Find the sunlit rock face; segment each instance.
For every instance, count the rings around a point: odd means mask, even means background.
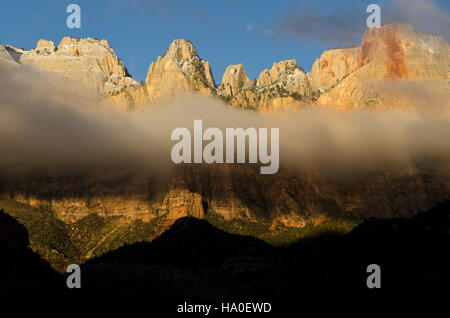
[[[223,96],[231,96],[235,95],[246,85],[252,85],[248,82],[251,82],[246,73],[243,64],[239,64],[237,65],[231,65],[227,67],[223,75],[222,79],[222,83],[220,89],[223,89]]]
[[[376,169],[353,174],[342,171],[323,172],[312,169],[298,170],[283,164],[278,174],[261,176],[258,168],[247,165],[178,165],[162,181],[144,171],[121,172],[116,170],[98,174],[62,172],[53,177],[37,171],[19,179],[8,174],[8,169],[0,169],[0,204],[13,203],[7,211],[26,220],[33,219],[32,229],[43,230],[42,215],[52,220],[48,232],[42,232],[42,240],[31,241],[42,256],[54,264],[62,264],[57,260],[67,257],[64,249],[57,252],[51,238],[56,229],[68,237],[68,242],[77,246],[84,260],[127,243],[155,238],[178,219],[189,216],[197,218],[218,217],[230,223],[255,223],[268,224],[272,230],[279,226],[296,227],[349,218],[365,219],[370,217],[387,218],[415,215],[450,197],[450,183],[447,175],[436,173],[436,166],[422,168],[422,162],[409,166]],[[367,31],[360,47],[326,50],[314,64],[311,73],[306,74],[295,60],[280,61],[261,73],[255,81],[249,79],[242,64],[230,65],[225,71],[220,85],[216,87],[209,62],[201,59],[192,43],[182,39],[173,41],[165,54],[150,64],[146,81],[139,84],[128,75],[125,67],[105,40],[64,38],[57,47],[52,41],[40,40],[35,49],[29,50],[0,45],[0,70],[7,64],[18,69],[30,67],[61,76],[97,91],[109,107],[116,103],[129,109],[147,106],[183,93],[192,93],[221,98],[232,107],[252,109],[262,113],[281,113],[298,110],[306,104],[347,110],[382,110],[408,107],[422,98],[426,107],[438,108],[437,102],[449,105],[449,44],[442,38],[417,32],[407,25],[395,24]],[[296,147],[301,147],[302,140],[292,140]],[[68,257],[64,264],[79,263]],[[142,149],[152,147],[150,143],[142,142]],[[350,147],[342,147],[342,152],[347,155]],[[299,158],[291,154],[293,162]],[[118,112],[119,116],[129,113]]]
[[[0,42],[0,66],[17,66],[19,65],[14,59],[8,51],[4,48]]]
[[[415,31],[410,25],[400,24],[390,24],[382,27],[367,30],[363,38],[362,45],[357,50],[357,65],[355,66],[354,53],[351,60],[349,72],[330,89],[319,97],[318,104],[333,106],[343,110],[362,109],[384,110],[389,109],[407,109],[413,101],[408,100],[407,93],[398,86],[407,83],[419,83],[425,89],[430,89],[444,96],[449,88],[448,84],[450,60],[449,55],[450,46],[443,38]],[[317,70],[311,74],[314,83],[319,83],[323,72]]]
[[[242,64],[231,65],[225,70],[221,84],[217,88],[212,77],[209,62],[200,59],[194,46],[188,40],[175,40],[170,46],[166,54],[150,65],[145,85],[131,89],[114,96],[117,101],[133,105],[140,105],[166,97],[170,97],[182,92],[192,92],[207,96],[220,96],[229,104],[238,108],[248,108],[269,113],[282,113],[299,109],[306,104],[314,103],[343,110],[369,109],[374,110],[399,109],[407,109],[416,101],[411,101],[408,92],[397,86],[419,81],[423,91],[430,90],[436,92],[436,96],[445,96],[448,91],[449,59],[449,45],[443,38],[415,31],[410,25],[400,24],[389,24],[382,27],[367,30],[359,47],[344,48],[327,50],[315,62],[310,73],[306,74],[294,59],[274,63],[271,69],[266,69],[253,81],[249,79]]]
[[[325,92],[329,90],[340,81],[358,68],[358,62],[359,48],[344,48],[342,49],[338,49],[326,50],[314,63],[311,71],[308,75],[310,82],[313,91],[320,93]]]
[[[216,88],[209,63],[199,58],[197,51],[191,42],[182,39],[173,41],[166,53],[150,66],[146,81],[141,85],[136,84],[105,40],[64,38],[57,47],[52,41],[40,40],[35,49],[29,51],[9,46],[0,46],[0,63],[18,65],[22,64],[63,75],[110,95],[109,99],[131,105],[141,105],[184,92],[194,92],[208,96],[219,95],[234,107],[255,109],[261,112],[273,113],[299,109],[317,91],[322,92],[317,104],[345,110],[407,108],[410,102],[398,83],[414,83],[419,81],[422,89],[428,89],[438,96],[448,96],[442,100],[448,103],[449,44],[442,38],[417,32],[407,25],[391,24],[378,29],[369,29],[364,36],[361,47],[328,50],[315,62],[311,73],[306,75],[294,59],[275,63],[270,70],[264,70],[255,82],[249,79],[242,64],[230,65],[224,73],[221,85]],[[257,218],[269,210],[270,218],[282,220],[287,224],[301,224],[295,211],[313,211],[311,218],[320,220],[324,214],[334,213],[336,206],[342,211],[371,211],[368,215],[378,216],[379,211],[389,211],[390,192],[399,191],[398,184],[410,187],[412,195],[405,196],[398,205],[400,210],[412,196],[417,202],[416,206],[426,208],[441,197],[431,200],[432,194],[449,192],[433,188],[418,175],[411,173],[408,178],[391,179],[392,189],[385,192],[383,182],[374,177],[348,186],[348,194],[342,193],[343,185],[302,174],[300,179],[288,174],[272,177],[271,183],[265,183],[249,169],[212,167],[203,168],[178,170],[167,189],[162,189],[160,195],[149,200],[145,182],[129,193],[106,193],[92,197],[88,200],[77,198],[49,198],[49,203],[37,196],[17,194],[17,201],[34,206],[49,206],[61,220],[72,222],[93,212],[105,216],[120,216],[149,220],[163,213],[170,220],[189,215],[203,217],[207,210],[218,213],[226,219],[237,218]],[[355,184],[367,184],[366,188],[361,187],[355,195]],[[370,189],[377,186],[376,199]],[[371,204],[376,201],[379,208],[372,208]],[[417,91],[412,95],[418,97]]]
[[[448,52],[450,48],[447,42],[441,37],[431,35],[414,31],[412,26],[404,24],[390,24],[378,29],[376,28],[367,30],[363,38],[358,61],[360,68],[370,63],[376,63],[379,67],[379,72],[378,77],[389,79],[448,79],[448,68],[450,60]]]
[[[126,105],[130,108],[140,108],[149,103],[153,102],[169,100],[179,94],[190,93],[195,93],[210,97],[216,95],[216,88],[209,61],[200,59],[196,49],[190,41],[183,39],[176,39],[170,45],[167,51],[163,56],[159,56],[156,62],[151,62],[148,71],[147,77],[144,84],[137,87],[128,88],[113,96],[109,99],[116,103]]]
[[[183,92],[197,92],[206,96],[213,96],[215,89],[215,83],[211,71],[209,62],[199,58],[196,50],[190,41],[182,39],[177,39],[172,42],[168,50],[164,56],[158,58],[156,62],[152,62],[149,68],[146,80],[146,87],[148,95],[150,101],[161,99],[161,98],[174,96],[178,93]]]
[[[285,113],[290,111],[297,110],[304,105],[303,99],[309,98],[312,92],[308,79],[303,69],[298,66],[295,59],[273,63],[272,69],[262,71],[257,80],[254,81],[248,80],[242,65],[233,65],[228,68],[224,75],[225,83],[233,82],[227,74],[230,70],[236,69],[237,73],[242,75],[235,75],[234,85],[226,84],[222,84],[222,91],[219,87],[219,95],[225,96],[228,103],[235,107],[242,108],[251,108],[266,113]]]
[[[169,99],[179,94],[194,93],[210,97],[217,96],[234,107],[254,109],[265,113],[283,113],[300,109],[306,104],[314,103],[343,110],[369,109],[373,110],[406,109],[414,102],[407,98],[410,94],[399,88],[399,84],[419,82],[423,90],[432,90],[434,95],[445,97],[448,91],[449,61],[449,45],[443,38],[415,31],[409,24],[389,24],[382,27],[366,30],[360,47],[342,48],[327,50],[314,62],[311,72],[306,75],[295,59],[274,63],[272,68],[262,71],[256,80],[249,79],[242,64],[230,65],[225,71],[220,85],[216,86],[209,62],[200,58],[194,45],[186,39],[177,39],[171,43],[166,53],[150,64],[146,81],[139,84],[128,74],[125,67],[105,40],[64,38],[57,47],[52,41],[40,40],[34,50],[24,50],[8,45],[0,48],[0,64],[17,66],[21,64],[62,75],[107,96],[107,100],[121,106],[125,105],[129,109],[145,107],[149,103]]]
[[[36,49],[24,50],[9,46],[7,48],[11,55],[16,56],[19,63],[23,65],[33,67],[42,70],[56,73],[78,83],[86,86],[100,93],[111,95],[117,94],[126,89],[138,87],[138,83],[133,78],[129,76],[126,69],[106,40],[98,40],[90,38],[83,38],[83,39],[68,37],[64,37],[58,46],[55,46],[54,42],[41,39],[37,44]]]
[[[268,176],[261,176],[257,169],[240,165],[210,165],[192,166],[186,165],[177,167],[167,185],[154,180],[135,175],[117,177],[114,181],[115,187],[105,185],[100,182],[93,182],[90,178],[77,180],[67,185],[67,178],[54,179],[52,184],[40,177],[28,178],[31,184],[4,179],[0,200],[10,198],[25,205],[51,212],[57,218],[66,223],[72,223],[94,213],[104,217],[122,217],[128,222],[139,220],[146,222],[162,217],[165,225],[169,225],[179,218],[187,216],[202,218],[209,213],[219,215],[226,220],[241,220],[266,222],[294,227],[303,227],[307,222],[320,223],[335,217],[359,217],[363,219],[372,217],[387,218],[399,216],[412,216],[431,207],[438,202],[449,198],[450,190],[439,178],[411,169],[403,169],[399,171],[375,171],[356,178],[344,178],[326,175],[316,171],[296,172],[285,168],[277,174]],[[39,192],[41,188],[50,190],[45,192]]]
[[[298,67],[296,59],[291,59],[289,60],[283,61],[273,64],[271,70],[264,70],[259,76],[257,80],[256,87],[260,90],[271,89],[285,91],[290,94],[307,95],[311,94],[311,88],[306,75],[302,68]]]
[[[414,31],[411,26],[403,24],[390,24],[382,27],[367,30],[359,47],[343,48],[327,50],[315,62],[310,73],[306,74],[294,59],[274,63],[271,69],[266,69],[253,81],[249,79],[242,64],[230,65],[225,71],[220,85],[216,87],[211,72],[210,63],[200,59],[194,46],[187,40],[175,40],[170,46],[166,54],[151,63],[145,85],[115,94],[112,99],[136,107],[140,105],[176,95],[183,92],[197,93],[206,96],[218,96],[234,107],[255,109],[261,112],[274,113],[283,113],[300,109],[306,104],[315,103],[343,110],[369,109],[373,110],[408,109],[413,101],[408,99],[409,93],[399,88],[398,83],[410,83],[419,81],[425,91],[429,89],[444,97],[448,89],[449,59],[449,45],[443,38]]]

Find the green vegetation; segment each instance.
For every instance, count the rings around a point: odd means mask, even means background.
[[[11,200],[2,200],[0,202],[0,208],[3,208],[6,212],[12,216],[27,229],[31,248],[49,262],[56,270],[63,270],[68,264],[80,262],[81,256],[78,250],[71,241],[69,235],[68,230],[65,223],[58,220],[49,212],[44,210],[34,209]]]
[[[312,93],[310,97],[313,101],[315,101],[319,98],[321,93],[319,91],[316,91],[312,92]]]
[[[123,217],[116,216],[112,217],[102,217],[96,214],[91,214],[70,224],[65,223],[55,218],[48,209],[35,209],[12,200],[2,199],[0,203],[0,207],[26,227],[28,231],[31,248],[49,262],[54,269],[63,272],[68,264],[75,263],[82,264],[86,259],[98,256],[127,244],[131,244],[142,241],[150,241],[161,234],[163,227],[164,215],[147,222],[140,220],[129,220]],[[315,236],[325,233],[347,233],[361,222],[357,219],[345,218],[334,218],[316,226],[308,220],[303,228],[286,227],[282,224],[275,225],[267,220],[255,221],[243,219],[226,220],[218,214],[209,211],[204,218],[212,225],[229,233],[256,237],[276,246],[288,245],[301,239]]]
[[[305,226],[301,228],[287,227],[283,225],[279,225],[270,232],[263,236],[262,239],[270,244],[277,246],[287,245],[302,239],[309,238],[328,233],[345,234],[349,232],[361,222],[360,220],[353,218],[333,218],[315,226],[312,222],[307,222]]]
[[[48,261],[54,269],[64,272],[68,264],[74,263],[81,264],[88,258],[98,256],[127,244],[131,244],[141,241],[149,241],[160,234],[163,218],[159,217],[147,222],[139,220],[130,221],[118,216],[105,218],[95,214],[91,214],[75,222],[67,224],[59,220],[47,209],[35,209],[8,199],[0,199],[0,209],[3,209],[25,227],[28,232],[31,249]]]
[[[213,213],[208,213],[205,218],[212,225],[229,233],[243,235],[253,236],[261,239],[272,245],[277,246],[288,245],[301,239],[315,236],[327,233],[337,233],[344,234],[349,232],[362,221],[355,218],[334,218],[315,226],[312,222],[307,222],[305,226],[301,228],[292,227],[288,227],[281,224],[274,226],[270,223],[266,221],[262,221],[256,222],[239,219],[227,221],[220,215]]]
[[[293,93],[292,93],[289,95],[295,99],[295,100],[300,101],[303,99],[303,95],[299,94],[301,93],[295,92]]]
[[[254,222],[241,219],[237,219],[232,221],[228,221],[224,219],[221,215],[211,212],[206,214],[205,219],[207,221],[212,225],[226,232],[234,234],[245,235],[259,237],[263,235],[269,231],[270,224],[267,222]]]
[[[131,244],[143,241],[150,241],[156,237],[160,232],[162,218],[156,218],[148,222],[143,222],[142,220],[138,220],[120,225],[115,228],[110,232],[104,235],[97,245],[86,256],[91,257],[99,256],[109,251],[114,250],[126,244]]]

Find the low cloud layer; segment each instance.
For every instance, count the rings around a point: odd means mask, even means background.
[[[294,167],[300,169],[318,169],[327,172],[340,171],[349,172],[395,166],[403,167],[428,161],[445,165],[450,161],[450,120],[440,112],[424,115],[419,112],[402,112],[398,111],[341,113],[315,107],[308,107],[288,118],[277,117],[232,108],[219,101],[201,97],[185,97],[164,105],[153,105],[143,110],[130,111],[118,110],[112,105],[101,103],[94,94],[85,96],[65,82],[25,68],[0,69],[0,168],[4,171],[22,171],[37,170],[45,172],[57,169],[66,173],[89,169],[93,171],[108,170],[113,173],[122,169],[138,169],[150,174],[169,174],[174,165],[171,161],[170,152],[175,142],[170,139],[171,131],[179,126],[193,130],[193,119],[202,119],[204,130],[208,127],[228,128],[280,128],[280,160],[282,167]],[[440,101],[433,101],[432,93],[422,92],[421,100],[427,99],[429,104],[420,106],[431,108]]]
[[[314,42],[332,46],[343,45],[359,45],[363,34],[367,27],[366,20],[369,15],[366,11],[367,2],[355,1],[322,2],[306,0],[299,2],[277,21],[273,25],[271,31],[276,34],[292,36],[302,41]],[[416,30],[439,35],[450,39],[450,19],[448,11],[437,3],[429,0],[390,0],[377,2],[381,7],[381,24],[395,22],[412,24]]]

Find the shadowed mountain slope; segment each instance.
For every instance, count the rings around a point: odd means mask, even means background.
[[[12,217],[0,210],[0,270],[1,274],[0,281],[0,297],[5,298],[30,297],[49,298],[53,296],[66,285],[63,277],[52,270],[49,264],[29,248],[28,234],[26,228],[20,224]]]
[[[204,221],[191,218],[180,219],[165,233],[153,242],[124,247],[87,262],[82,269],[91,277],[85,285],[106,293],[111,289],[111,296],[118,296],[116,285],[138,297],[147,295],[181,297],[247,296],[252,297],[261,296],[281,298],[303,297],[308,300],[318,297],[331,299],[345,297],[357,298],[371,297],[387,299],[406,298],[439,295],[438,286],[443,287],[448,266],[445,254],[448,243],[450,201],[440,204],[430,211],[419,215],[411,219],[399,218],[388,220],[371,219],[364,222],[345,236],[330,232],[314,238],[302,240],[287,247],[276,248],[250,237],[231,235],[216,229]],[[382,272],[382,288],[377,290],[367,289],[366,280],[369,275],[366,271],[368,264],[379,264]]]
[[[215,228],[203,220],[183,218],[175,222],[171,228],[151,243],[141,243],[125,246],[82,264],[82,290],[61,289],[65,284],[65,278],[52,271],[48,265],[26,247],[26,231],[13,219],[1,212],[0,217],[1,238],[0,243],[2,275],[1,296],[14,297],[33,294],[37,297],[52,295],[56,297],[75,296],[83,297],[144,298],[156,303],[162,297],[185,299],[195,297],[247,297],[286,301],[291,306],[296,304],[292,300],[326,300],[347,299],[353,302],[362,298],[376,300],[441,297],[448,277],[449,262],[446,256],[448,245],[450,201],[446,201],[427,212],[410,219],[398,218],[389,220],[371,219],[367,220],[346,235],[329,232],[313,238],[305,239],[286,247],[273,247],[255,238],[229,234]],[[368,264],[378,264],[381,268],[381,289],[367,289],[366,284]]]

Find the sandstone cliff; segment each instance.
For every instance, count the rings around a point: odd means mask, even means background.
[[[297,109],[321,93],[319,104],[344,109],[380,109],[409,106],[406,97],[395,85],[399,82],[422,81],[422,86],[431,85],[433,92],[441,92],[448,98],[449,45],[441,38],[416,32],[410,26],[395,24],[367,31],[360,47],[325,51],[315,63],[310,74],[306,75],[294,59],[275,63],[270,70],[263,70],[256,81],[249,80],[243,65],[231,65],[226,69],[220,86],[216,87],[209,62],[200,59],[194,46],[188,40],[175,40],[164,55],[150,65],[146,82],[140,86],[128,75],[124,66],[105,40],[64,38],[57,47],[50,41],[41,40],[35,49],[28,51],[10,46],[0,48],[0,63],[22,64],[57,73],[95,88],[111,100],[133,107],[171,97],[180,92],[193,92],[208,96],[221,97],[235,107],[252,108],[262,112],[274,112]],[[351,216],[360,218],[377,217],[408,216],[429,208],[436,202],[448,198],[450,194],[448,182],[419,169],[404,168],[400,171],[375,171],[351,180],[327,178],[313,171],[301,172],[290,171],[284,166],[277,175],[263,177],[250,167],[228,165],[224,166],[178,166],[167,185],[144,175],[126,175],[102,182],[90,176],[73,178],[64,175],[59,178],[49,179],[44,176],[31,176],[22,180],[11,180],[1,174],[0,193],[4,198],[49,212],[61,222],[72,224],[88,217],[93,213],[105,218],[121,218],[120,225],[137,221],[150,222],[161,217],[162,229],[183,216],[204,217],[209,214],[215,214],[226,220],[242,220],[261,221],[300,228],[309,222],[316,224],[335,217]],[[93,255],[91,249],[86,255]]]
[[[248,77],[242,64],[236,65],[231,65],[227,67],[222,78],[222,83],[219,89],[223,90],[223,95],[229,97],[227,96],[232,96],[237,94],[240,90],[244,88],[244,85],[247,85],[247,87],[251,87],[252,83]]]
[[[393,85],[397,83],[420,82],[422,86],[428,86],[440,92],[448,92],[449,86],[448,81],[450,62],[449,54],[450,46],[443,38],[414,31],[410,25],[398,24],[390,24],[382,27],[367,30],[364,36],[361,47],[353,50],[348,65],[337,80],[334,86],[319,98],[318,103],[335,107],[346,110],[351,109],[379,109],[408,108],[411,103],[406,94]],[[316,68],[312,71],[311,77],[317,88],[321,89],[320,83],[323,76],[327,77],[327,69],[323,70],[318,66],[324,66],[318,62]],[[339,52],[345,56],[345,51]]]
[[[183,39],[172,41],[166,54],[150,64],[145,85],[139,87],[126,90],[110,98],[116,102],[126,104],[129,108],[140,107],[147,103],[169,98],[181,93],[196,93],[210,97],[217,96],[222,98],[228,103],[235,107],[256,109],[262,112],[283,112],[287,110],[296,110],[303,104],[302,99],[311,97],[312,89],[305,72],[299,67],[295,59],[274,63],[271,70],[264,70],[256,82],[249,79],[242,64],[228,66],[223,75],[221,84],[216,87],[209,62],[199,58],[196,50],[192,43]]]
[[[311,96],[312,90],[307,77],[303,69],[298,66],[295,59],[284,61],[278,63],[274,63],[272,69],[262,71],[256,82],[248,80],[242,65],[235,65],[229,66],[225,72],[222,85],[218,90],[218,94],[225,97],[225,100],[233,106],[243,108],[251,108],[263,112],[275,113],[296,110],[304,104],[302,100]],[[233,70],[237,70],[234,80],[228,73]]]
[[[185,93],[197,93],[206,96],[214,96],[216,93],[216,87],[209,62],[199,58],[196,49],[190,41],[183,39],[177,39],[172,42],[164,55],[158,57],[157,61],[150,64],[145,84],[136,88],[127,89],[110,99],[116,102],[124,104],[131,108],[142,107],[145,103],[170,99],[178,94]]]
[[[256,86],[257,90],[272,90],[270,89],[285,91],[289,94],[308,95],[311,93],[311,88],[306,75],[302,68],[299,67],[295,58],[290,60],[282,61],[278,63],[274,63],[271,69],[262,71],[257,80]]]
[[[4,199],[11,198],[20,203],[52,212],[59,220],[68,223],[75,222],[93,213],[103,217],[123,217],[128,221],[139,220],[146,222],[163,217],[165,224],[171,224],[180,217],[191,216],[202,218],[209,213],[219,215],[226,220],[248,220],[281,223],[287,226],[300,227],[307,222],[320,223],[334,217],[377,217],[388,218],[400,215],[411,216],[430,207],[435,203],[450,197],[450,184],[442,177],[434,177],[425,171],[408,168],[395,171],[384,170],[374,171],[358,177],[344,178],[330,177],[314,171],[301,172],[283,168],[277,175],[261,176],[258,169],[240,165],[205,165],[197,166],[183,165],[176,168],[168,184],[139,174],[119,175],[107,180],[99,181],[89,176],[74,178],[63,175],[50,181],[43,176],[36,175],[22,180],[2,176],[2,184],[0,193]]]
[[[129,108],[142,107],[147,103],[172,97],[180,93],[196,93],[206,96],[218,96],[234,107],[255,109],[262,112],[281,112],[298,109],[306,103],[311,103],[318,99],[317,104],[345,110],[356,109],[374,109],[409,108],[412,102],[407,93],[399,89],[393,81],[407,83],[420,81],[422,86],[447,96],[450,59],[449,45],[443,38],[414,31],[411,26],[402,24],[391,24],[367,30],[359,47],[327,50],[315,62],[310,73],[306,74],[294,59],[274,63],[271,69],[262,71],[256,82],[249,79],[242,64],[230,65],[225,71],[220,85],[216,87],[209,62],[201,59],[192,43],[183,39],[173,40],[166,53],[150,65],[145,83],[140,85],[128,75],[125,67],[105,40],[64,38],[56,48],[52,41],[40,40],[36,48],[28,51],[10,46],[0,47],[0,63],[12,65],[22,64],[57,73],[107,94],[109,100]]]
[[[168,50],[164,56],[158,58],[157,62],[152,62],[149,68],[146,80],[147,91],[150,101],[174,95],[179,92],[198,92],[203,95],[212,96],[215,89],[215,83],[211,71],[209,62],[199,58],[196,50],[190,41],[180,39],[172,42]]]
[[[384,109],[388,107],[408,107],[408,101],[403,93],[393,85],[393,80],[406,82],[416,80],[432,85],[433,91],[448,95],[449,44],[439,37],[416,32],[409,25],[391,24],[378,29],[369,29],[364,36],[361,47],[328,50],[314,63],[311,73],[307,75],[294,59],[274,63],[271,69],[262,71],[256,82],[249,79],[242,64],[227,66],[220,86],[216,87],[209,62],[199,58],[197,51],[191,42],[182,39],[173,41],[165,54],[150,65],[145,85],[139,85],[128,75],[124,66],[105,40],[64,38],[56,48],[52,41],[40,40],[35,49],[29,51],[9,46],[5,49],[0,45],[0,62],[14,64],[15,60],[23,64],[58,73],[95,87],[100,91],[110,95],[110,99],[133,107],[175,95],[179,92],[195,92],[209,96],[220,96],[235,107],[252,108],[262,112],[274,112],[299,109],[316,92],[322,93],[317,103],[343,109]],[[46,204],[40,197],[18,192],[16,200],[35,206],[49,206],[64,222],[71,222],[92,212],[105,216],[132,215],[146,221],[161,213],[172,219],[188,215],[202,216],[205,212],[205,202],[209,210],[216,211],[227,219],[241,215],[251,218],[253,209],[248,206],[250,201],[242,203],[236,196],[248,190],[238,189],[240,182],[230,181],[239,172],[253,178],[251,171],[232,170],[215,167],[214,170],[206,169],[202,172],[193,172],[186,169],[176,174],[170,187],[150,204],[139,190],[132,191],[125,196],[110,193],[94,196],[84,201],[74,197],[49,198]],[[211,195],[202,183],[218,188],[224,199],[211,199]],[[274,189],[263,189],[264,202],[271,202],[278,199],[270,195]],[[208,179],[220,178],[220,184],[212,184]],[[346,204],[336,204],[346,211]],[[290,212],[302,209],[289,207]],[[286,215],[280,213],[280,218],[286,219]],[[202,180],[194,185],[192,180]],[[335,202],[347,200],[334,198]],[[186,180],[185,172],[192,181]],[[257,185],[259,180],[256,176],[254,181]],[[204,177],[205,172],[211,177]]]
[[[359,48],[347,48],[343,49],[334,49],[325,51],[322,56],[315,61],[312,67],[311,73],[307,74],[313,91],[320,94],[329,90],[356,69],[358,68],[358,62]]]
[[[114,95],[125,89],[137,87],[138,83],[128,74],[126,69],[106,40],[98,40],[90,38],[83,39],[68,37],[64,37],[58,46],[55,46],[54,42],[40,39],[37,44],[36,48],[31,50],[25,50],[16,48],[8,45],[7,49],[12,55],[16,56],[19,63],[28,66],[55,73],[94,89],[98,92],[110,95]]]
[[[13,58],[7,50],[3,47],[1,43],[0,44],[0,66],[4,65],[13,66],[19,65]]]

